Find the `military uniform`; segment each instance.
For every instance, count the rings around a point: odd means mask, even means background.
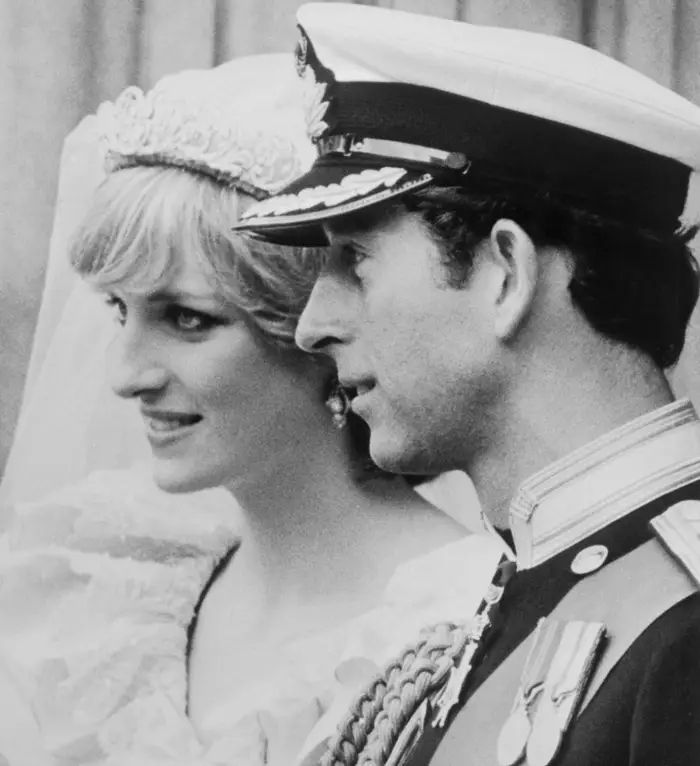
[[[517,766],[676,766],[700,763],[700,426],[690,403],[681,401],[648,413],[545,468],[522,485],[510,506],[510,530],[517,567],[504,562],[443,685],[420,702],[384,762],[391,766]],[[485,180],[539,193],[544,189],[557,201],[624,227],[642,227],[666,237],[700,222],[700,108],[605,55],[571,42],[514,30],[494,29],[374,8],[321,3],[301,6],[297,69],[305,84],[308,133],[317,144],[318,158],[310,170],[276,195],[248,209],[237,226],[282,243],[324,244],[323,223],[433,185],[466,188]],[[370,734],[363,733],[347,750],[362,748]]]
[[[433,711],[427,711],[423,737],[412,754],[404,753],[403,763],[440,765],[498,764],[498,740],[510,715],[526,658],[522,656],[510,674],[510,682],[490,690],[496,671],[524,641],[532,643],[536,624],[569,597],[567,616],[602,622],[606,637],[587,681],[598,689],[580,712],[561,735],[558,752],[549,762],[535,753],[526,763],[552,763],[558,766],[678,765],[700,762],[700,596],[694,579],[700,577],[691,557],[700,557],[700,426],[688,402],[679,402],[635,421],[543,471],[522,486],[512,505],[521,567],[506,585],[496,624],[445,728],[431,725]],[[675,508],[681,514],[678,528],[688,546],[689,558],[675,547],[672,531],[660,530],[659,557],[648,555],[642,548],[657,545],[652,522]],[[615,653],[615,640],[632,622],[632,631],[612,667],[606,667],[606,652]],[[630,572],[606,573],[637,553],[638,558]],[[576,595],[576,590],[588,577],[597,579],[591,594]],[[534,703],[528,717],[533,728],[538,706]],[[573,531],[562,518],[568,516],[579,524]],[[677,575],[682,580],[674,592],[671,580]],[[650,595],[655,592],[667,595],[658,602]],[[545,722],[556,736],[556,721]]]
[[[450,701],[450,679],[412,715],[385,763],[391,766],[547,766],[674,766],[700,762],[700,590],[700,423],[689,401],[679,401],[643,416],[546,468],[522,485],[511,506],[517,568],[502,588],[497,610],[491,611],[491,626],[470,657],[471,669],[460,675],[461,657],[457,657],[451,674],[460,678],[457,696]]]

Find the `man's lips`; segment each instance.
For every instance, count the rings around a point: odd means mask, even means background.
[[[361,378],[347,376],[338,378],[341,385],[346,391],[351,399],[357,396],[364,395],[373,389],[375,385],[374,381],[366,378]]]
[[[368,393],[374,388],[374,384],[360,384],[355,387],[355,395],[360,396]]]
[[[357,414],[362,416],[362,405],[370,393],[375,389],[375,382],[367,378],[349,377],[339,378],[340,383],[347,392],[350,403],[350,409]]]

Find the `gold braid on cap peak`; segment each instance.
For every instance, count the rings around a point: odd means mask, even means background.
[[[238,188],[258,199],[262,199],[284,187],[303,171],[298,149],[293,140],[268,126],[269,112],[258,115],[237,103],[228,106],[211,98],[206,101],[159,88],[144,93],[139,87],[133,86],[124,90],[115,101],[103,103],[97,111],[98,129],[105,159],[105,170],[109,172],[137,165],[162,165],[178,167],[205,174]]]

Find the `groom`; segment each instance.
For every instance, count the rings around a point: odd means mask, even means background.
[[[426,697],[389,754],[389,763],[435,764],[663,766],[700,763],[700,436],[700,424],[689,401],[674,401],[663,371],[677,361],[698,291],[698,276],[688,245],[700,217],[700,109],[624,66],[575,43],[517,31],[483,28],[373,8],[320,3],[301,7],[297,69],[306,83],[308,128],[320,152],[314,167],[291,186],[248,211],[244,227],[279,242],[330,243],[330,251],[297,330],[299,346],[334,358],[341,382],[355,393],[351,407],[369,423],[374,461],[390,471],[425,474],[460,468],[471,475],[490,523],[514,548],[516,574],[503,567],[481,610],[481,624],[453,665],[446,691]]]

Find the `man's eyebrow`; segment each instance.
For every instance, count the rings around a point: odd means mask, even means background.
[[[331,245],[331,249],[340,254],[359,252],[366,255],[369,251],[367,245],[350,236],[344,236],[341,240],[336,242]]]

